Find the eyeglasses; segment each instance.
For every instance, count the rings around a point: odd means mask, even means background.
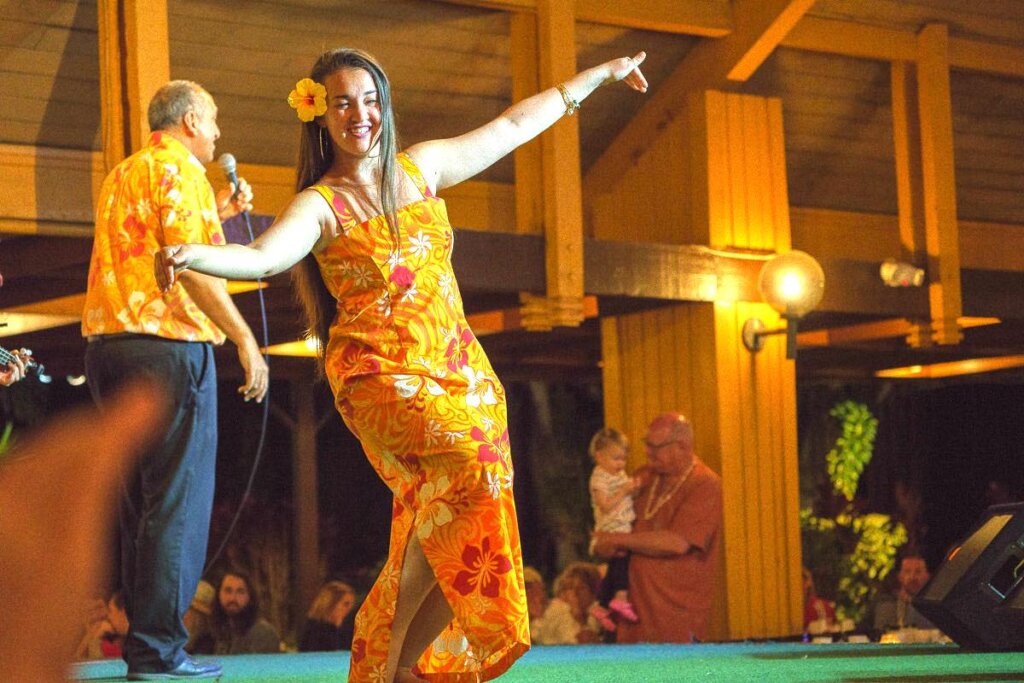
[[[671,444],[680,442],[680,439],[672,439],[656,444],[655,444],[645,440],[644,444],[647,449],[651,451],[656,451],[662,448]]]

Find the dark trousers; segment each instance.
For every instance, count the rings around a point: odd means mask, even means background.
[[[629,555],[612,557],[608,562],[606,574],[601,584],[597,599],[600,605],[607,607],[609,603],[614,597],[617,591],[628,589],[629,561]]]
[[[187,634],[182,618],[192,599],[205,563],[214,488],[217,439],[216,425],[217,407],[216,374],[211,345],[167,340],[152,336],[124,334],[91,338],[86,353],[86,373],[94,400],[102,408],[104,399],[128,379],[142,375],[154,380],[169,402],[169,419],[165,433],[156,436],[134,470],[123,477],[120,509],[121,581],[130,628],[122,651],[131,671],[158,672],[178,666],[184,659]]]

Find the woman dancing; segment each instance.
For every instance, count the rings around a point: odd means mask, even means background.
[[[359,439],[372,466],[395,495],[388,560],[356,618],[349,681],[480,681],[500,676],[529,646],[529,628],[513,492],[504,390],[466,321],[450,261],[453,234],[444,203],[435,192],[473,177],[577,108],[599,86],[620,81],[643,93],[648,85],[638,67],[646,55],[611,60],[516,104],[489,123],[456,138],[423,142],[398,154],[389,80],[374,58],[357,50],[337,49],[324,53],[288,98],[303,122],[296,195],[268,230],[248,246],[177,245],[156,252],[155,273],[162,287],[174,287],[176,274],[185,269],[236,279],[267,277],[299,264],[293,275],[313,332],[322,341],[321,364],[345,423]]]

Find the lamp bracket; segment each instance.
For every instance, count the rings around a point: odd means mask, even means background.
[[[783,316],[787,324],[778,328],[767,330],[762,320],[756,317],[747,319],[743,325],[741,335],[744,346],[750,352],[755,353],[763,348],[765,343],[765,337],[782,334],[787,335],[786,355],[787,359],[794,359],[796,354],[796,335],[798,324],[798,318]]]

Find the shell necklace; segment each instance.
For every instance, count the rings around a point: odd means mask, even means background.
[[[676,493],[692,472],[695,462],[692,462],[690,466],[672,487],[660,496],[656,495],[658,485],[660,480],[654,482],[652,489],[651,494],[646,503],[643,515],[644,520],[650,520]]]

